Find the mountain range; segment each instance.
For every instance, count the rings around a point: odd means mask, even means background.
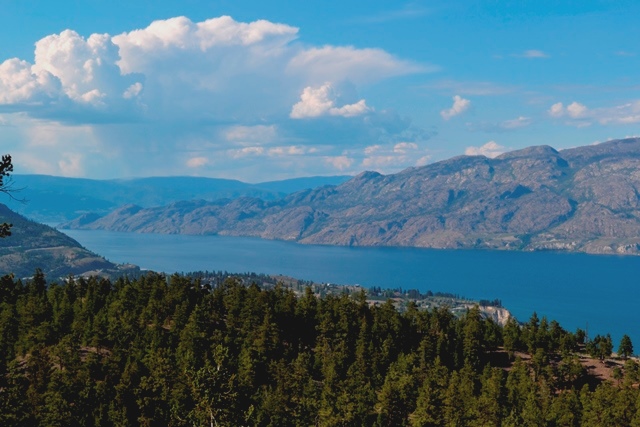
[[[235,180],[197,177],[156,177],[110,180],[99,180],[38,175],[13,175],[12,187],[16,200],[8,200],[7,205],[16,212],[36,221],[53,224],[71,220],[85,213],[92,212],[102,215],[109,213],[121,205],[134,203],[142,207],[160,206],[183,200],[200,199],[212,201],[225,198],[254,197],[269,200],[278,199],[290,193],[327,184],[339,184],[353,177],[350,176],[308,177],[252,184]]]
[[[559,151],[544,145],[509,152],[494,158],[479,156],[462,156],[420,167],[410,168],[396,174],[384,175],[374,172],[364,172],[339,185],[328,185],[301,191],[273,200],[250,197],[213,201],[195,200],[175,202],[166,206],[147,208],[131,204],[119,208],[105,216],[89,214],[63,225],[69,228],[94,229],[149,233],[213,234],[247,236],[287,240],[303,243],[362,246],[404,246],[438,248],[473,248],[581,251],[591,253],[640,254],[640,139],[632,138]]]

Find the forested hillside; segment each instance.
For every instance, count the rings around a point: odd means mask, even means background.
[[[533,316],[522,328],[512,319],[504,328],[482,318],[476,308],[457,319],[445,308],[422,312],[411,305],[401,314],[390,301],[379,305],[367,304],[365,292],[318,298],[309,290],[300,298],[282,285],[268,290],[230,278],[223,283],[206,283],[198,279],[150,274],[134,280],[79,279],[47,284],[43,275],[39,274],[25,284],[6,275],[0,282],[0,425],[7,426],[397,426],[442,426],[640,425],[637,364],[631,360],[615,373],[615,382],[601,382],[587,374],[577,355],[584,333],[568,333],[555,322]],[[597,338],[590,343],[590,352],[606,357],[611,351],[610,340]]]

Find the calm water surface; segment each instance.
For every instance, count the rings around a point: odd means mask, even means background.
[[[133,263],[144,268],[170,273],[204,270],[225,270],[231,272],[252,272],[287,275],[312,281],[394,288],[429,290],[455,293],[473,299],[499,299],[520,320],[527,320],[534,310],[539,315],[558,320],[565,329],[588,328],[590,336],[611,332],[615,351],[623,333],[630,334],[638,352],[640,348],[640,296],[638,292],[640,272],[640,257],[602,256],[545,252],[534,253],[472,250],[438,250],[407,248],[356,248],[308,245],[241,237],[143,234],[96,231],[62,230],[89,249],[116,263]]]

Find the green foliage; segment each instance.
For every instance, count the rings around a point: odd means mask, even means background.
[[[265,291],[255,284],[245,285],[235,278],[212,284],[177,275],[167,276],[151,273],[134,280],[124,278],[114,281],[70,277],[61,284],[48,284],[40,271],[24,284],[9,275],[0,279],[0,425],[41,426],[375,426],[640,425],[640,393],[634,385],[639,376],[637,364],[631,360],[616,375],[616,387],[606,384],[577,393],[572,388],[584,381],[585,371],[575,354],[577,336],[566,332],[555,322],[534,316],[522,328],[512,319],[503,327],[483,318],[477,306],[458,318],[445,308],[424,311],[411,304],[401,314],[391,302],[369,306],[364,292],[317,297],[309,287],[299,296],[281,285]],[[492,364],[503,348],[516,360],[509,370]],[[610,338],[598,336],[589,349],[600,355],[610,351]],[[516,354],[533,349],[524,362]]]
[[[619,346],[617,351],[618,355],[626,359],[626,358],[630,357],[633,353],[633,347],[632,342],[629,336],[625,334],[621,339]]]
[[[7,180],[10,176],[11,172],[13,172],[13,168],[12,159],[10,155],[2,155],[0,162],[0,193],[10,194],[11,190],[10,186]],[[0,238],[11,236],[11,230],[12,224],[6,223],[0,223]]]
[[[589,341],[586,345],[586,350],[592,357],[596,357],[603,361],[607,358],[610,357],[613,350],[613,345],[611,337],[608,333],[606,336],[597,335],[593,340]]]

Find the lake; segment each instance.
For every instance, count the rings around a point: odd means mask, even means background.
[[[517,252],[474,250],[441,250],[410,248],[360,248],[308,245],[241,237],[146,234],[75,230],[61,230],[88,248],[115,263],[133,263],[143,268],[169,273],[205,270],[283,274],[301,279],[342,284],[360,284],[367,287],[375,286],[448,292],[474,299],[501,299],[504,306],[521,321],[526,321],[534,311],[550,320],[556,319],[565,329],[588,328],[589,336],[611,332],[616,351],[620,337],[626,332],[636,344],[636,353],[640,348],[640,297],[637,291],[640,274],[640,257],[573,254],[550,252]]]

